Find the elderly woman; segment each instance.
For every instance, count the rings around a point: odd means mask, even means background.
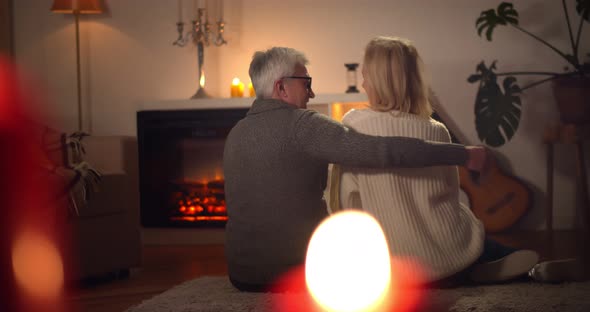
[[[372,214],[380,221],[390,245],[390,250],[393,256],[407,259],[418,267],[427,283],[445,279],[454,280],[458,273],[468,273],[471,280],[481,282],[500,282],[526,274],[539,261],[537,253],[530,250],[516,250],[486,239],[482,224],[469,209],[460,203],[458,170],[456,166],[441,166],[414,168],[364,168],[344,166],[334,171],[337,175],[334,184],[339,184],[340,207],[360,208]],[[369,109],[353,110],[344,115],[343,123],[361,133],[379,136],[399,136],[448,143],[451,137],[445,126],[429,117],[433,111],[429,98],[429,88],[424,80],[421,57],[410,41],[401,38],[377,37],[370,41],[366,48],[362,69],[363,85],[369,100]]]

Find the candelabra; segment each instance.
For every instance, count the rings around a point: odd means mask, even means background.
[[[190,40],[197,46],[198,60],[199,84],[198,91],[190,98],[205,98],[209,97],[204,89],[205,78],[203,69],[204,61],[204,47],[212,44],[216,46],[221,46],[228,43],[227,42],[224,37],[224,31],[225,23],[221,14],[217,24],[217,31],[216,36],[212,38],[213,33],[209,22],[206,8],[198,8],[196,19],[191,21],[191,29],[185,33],[184,30],[184,23],[181,21],[177,22],[178,37],[172,44],[179,47],[184,47]],[[222,6],[223,1],[220,1],[220,5]],[[221,7],[221,12],[223,12],[223,7]]]

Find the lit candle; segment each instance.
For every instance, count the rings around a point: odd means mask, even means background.
[[[181,22],[182,22],[182,10],[183,12],[182,4],[182,0],[178,0],[178,21]]]
[[[322,222],[315,230],[309,242],[306,258],[305,269],[305,278],[307,287],[315,301],[324,309],[331,311],[391,311],[394,309],[386,309],[388,305],[387,297],[390,291],[391,279],[391,266],[389,250],[383,230],[376,219],[367,213],[354,210],[350,210],[333,214]],[[355,224],[354,230],[350,229],[350,224]]]
[[[254,90],[252,82],[251,81],[248,85],[249,95],[251,97],[255,97],[255,90]]]
[[[239,79],[237,77],[232,80],[232,81],[230,89],[230,97],[236,97],[238,82],[239,84]]]
[[[244,85],[237,77],[232,80],[231,91],[231,97],[243,97],[244,89]]]
[[[244,84],[241,82],[239,82],[238,87],[238,92],[237,97],[243,97],[244,89]]]

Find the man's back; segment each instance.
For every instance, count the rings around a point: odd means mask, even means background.
[[[277,101],[257,101],[246,117],[233,128],[226,141],[223,161],[228,215],[226,250],[230,275],[234,280],[255,284],[267,284],[273,281],[292,266],[303,264],[308,241],[314,229],[327,214],[326,207],[322,197],[325,186],[328,163],[309,156],[297,147],[293,134],[297,121],[306,112]]]

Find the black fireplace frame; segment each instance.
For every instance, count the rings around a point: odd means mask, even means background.
[[[150,186],[148,171],[147,166],[153,165],[148,162],[150,150],[154,148],[153,143],[153,135],[160,135],[164,136],[171,135],[176,137],[171,139],[213,137],[226,137],[233,126],[246,115],[248,108],[225,108],[221,109],[193,109],[171,110],[143,110],[137,112],[137,128],[138,150],[140,205],[140,215],[142,227],[225,227],[225,221],[192,222],[188,221],[170,221],[166,212],[164,201],[162,196],[158,197],[155,190]],[[171,166],[171,164],[162,164],[162,166]],[[167,146],[160,146],[164,151]],[[159,142],[166,141],[160,138]]]

